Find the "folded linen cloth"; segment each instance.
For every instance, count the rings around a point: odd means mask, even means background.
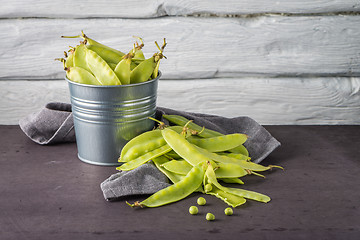
[[[39,112],[33,113],[27,116],[19,121],[19,125],[22,130],[30,139],[39,144],[44,145],[65,142],[75,142],[75,135],[73,119],[71,109],[71,104],[56,102],[50,102],[42,109]]]
[[[248,117],[225,118],[220,116],[180,111],[161,107],[157,107],[156,118],[168,124],[170,123],[162,117],[165,114],[183,116],[197,124],[206,128],[220,132],[224,134],[237,133],[243,133],[250,136],[244,145],[247,149],[253,162],[259,163],[281,144],[262,126],[252,119]],[[71,110],[71,105],[65,103],[53,102],[47,104],[45,108],[20,120],[19,125],[26,135],[35,142],[41,144],[51,144],[65,142],[75,142],[75,135]],[[129,172],[119,172],[112,175],[100,185],[106,200],[113,200],[118,198],[132,195],[147,194],[153,193],[169,185],[166,176],[161,173],[156,167],[150,164],[146,164]]]

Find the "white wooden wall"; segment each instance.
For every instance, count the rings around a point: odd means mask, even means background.
[[[163,77],[159,84],[158,105],[175,109],[234,117],[248,115],[262,124],[360,124],[360,0],[224,0],[220,1],[174,0],[125,0],[87,1],[54,0],[50,1],[20,0],[8,1],[0,0],[0,124],[17,124],[19,119],[42,108],[47,102],[54,101],[69,102],[69,95],[61,63],[54,61],[70,45],[75,45],[77,40],[60,38],[61,35],[78,35],[82,29],[90,37],[126,52],[134,41],[132,35],[144,37],[145,45],[144,51],[148,56],[156,50],[154,42],[166,37],[168,44],[164,54],[168,57],[161,62]]]

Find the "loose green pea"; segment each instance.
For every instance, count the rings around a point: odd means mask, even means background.
[[[201,206],[206,204],[206,199],[202,197],[199,197],[197,200],[197,204]]]
[[[233,209],[229,207],[224,210],[225,214],[229,216],[233,215]]]
[[[206,220],[211,221],[215,220],[215,215],[211,213],[207,213],[206,216]]]
[[[193,215],[199,214],[198,213],[198,208],[195,206],[191,206],[189,209],[189,213]]]

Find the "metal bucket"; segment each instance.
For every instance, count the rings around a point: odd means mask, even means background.
[[[134,137],[153,128],[155,123],[147,117],[155,117],[158,80],[162,74],[159,71],[159,76],[155,79],[136,84],[109,86],[88,85],[76,83],[69,80],[65,77],[68,82],[70,93],[74,123],[78,153],[78,158],[83,161],[91,164],[108,166],[121,165],[118,161],[123,146]]]

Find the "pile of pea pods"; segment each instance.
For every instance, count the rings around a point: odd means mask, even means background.
[[[64,68],[67,78],[72,81],[83,84],[96,85],[120,85],[140,83],[158,77],[160,60],[165,57],[163,53],[166,43],[165,38],[161,48],[156,41],[155,43],[160,52],[154,53],[152,57],[146,59],[142,50],[144,43],[141,37],[137,37],[141,43],[136,42],[127,54],[98,42],[90,38],[82,32],[82,34],[77,36],[61,36],[64,38],[80,38],[84,39],[75,47],[70,47],[69,51],[64,51],[65,58],[56,58],[64,63]]]
[[[249,199],[265,203],[270,201],[270,197],[263,194],[235,187],[222,186],[219,182],[238,184],[243,185],[244,183],[241,178],[251,174],[264,177],[260,172],[266,171],[275,167],[283,169],[282,167],[273,165],[265,166],[252,162],[249,156],[247,149],[243,145],[249,137],[245,134],[238,133],[225,135],[215,131],[202,127],[187,119],[178,115],[163,115],[173,126],[167,126],[162,122],[152,119],[159,122],[159,126],[155,129],[144,133],[134,138],[127,143],[122,150],[118,161],[124,163],[116,169],[122,171],[129,171],[147,163],[154,164],[160,171],[164,173],[173,184],[155,193],[143,201],[138,201],[132,204],[126,203],[133,207],[157,207],[178,201],[190,195],[191,193],[196,192],[212,195],[222,200],[231,207],[237,207],[243,204]]]

